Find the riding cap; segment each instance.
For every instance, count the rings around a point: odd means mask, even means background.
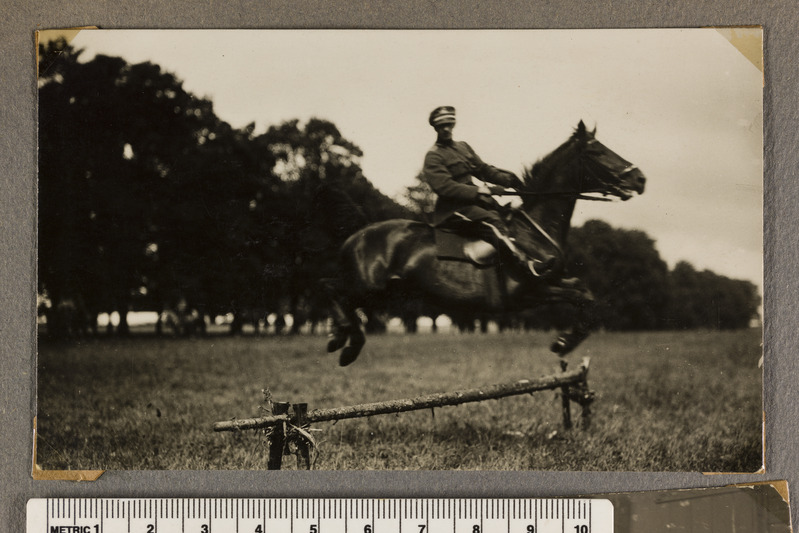
[[[429,118],[429,124],[434,127],[434,128],[444,124],[455,124],[455,108],[451,106],[440,106],[432,111]]]

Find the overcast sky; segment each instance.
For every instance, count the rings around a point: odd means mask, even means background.
[[[72,45],[84,49],[83,61],[98,53],[121,56],[131,63],[151,61],[174,73],[191,93],[213,100],[216,114],[236,128],[255,121],[257,133],[288,119],[317,117],[333,121],[344,135],[365,151],[361,163],[365,176],[387,195],[397,196],[413,182],[435,137],[426,118],[437,105],[454,105],[458,113],[455,139],[466,140],[487,163],[518,172],[565,141],[580,119],[597,128],[597,139],[641,168],[648,179],[646,194],[624,203],[579,202],[573,225],[598,217],[617,227],[646,230],[669,265],[688,259],[695,267],[762,284],[762,72],[714,29],[650,30],[447,31],[296,31],[93,30],[80,32]]]

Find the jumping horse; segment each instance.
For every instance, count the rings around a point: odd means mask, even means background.
[[[625,200],[644,191],[645,177],[638,168],[609,149],[595,138],[596,128],[590,132],[581,120],[571,137],[551,153],[524,171],[522,188],[506,193],[521,196],[521,205],[508,213],[508,225],[518,247],[532,256],[548,258],[546,275],[536,278],[523,271],[517,263],[499,253],[493,265],[487,267],[442,258],[434,237],[434,228],[421,222],[397,219],[372,224],[351,235],[341,247],[338,276],[322,281],[331,303],[332,327],[327,347],[328,352],[341,351],[339,364],[345,366],[355,361],[365,343],[363,325],[357,309],[374,309],[397,297],[423,297],[445,312],[456,315],[467,310],[499,312],[519,311],[548,303],[570,303],[576,308],[574,323],[566,331],[560,332],[552,344],[551,350],[564,357],[589,335],[592,324],[593,295],[579,279],[563,279],[564,249],[576,199],[607,199],[608,195]]]

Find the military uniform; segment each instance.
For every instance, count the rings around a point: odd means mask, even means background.
[[[549,256],[531,259],[515,245],[502,218],[497,211],[499,207],[490,194],[481,193],[478,186],[472,183],[472,177],[503,187],[521,188],[521,181],[514,174],[493,167],[483,162],[467,143],[452,140],[451,133],[456,122],[454,106],[440,106],[431,112],[428,123],[437,130],[438,140],[426,155],[423,168],[423,178],[438,196],[433,217],[434,225],[439,226],[459,214],[470,221],[470,232],[509,251],[533,276],[540,277],[552,262]]]
[[[436,143],[427,154],[424,161],[423,174],[425,180],[438,196],[434,213],[434,224],[439,225],[456,213],[460,213],[475,222],[485,221],[497,226],[500,231],[506,230],[504,222],[493,208],[497,205],[490,196],[478,193],[478,186],[472,183],[472,176],[489,183],[506,187],[515,187],[519,185],[517,177],[509,172],[497,169],[483,162],[467,143],[460,141],[452,141],[448,143]]]

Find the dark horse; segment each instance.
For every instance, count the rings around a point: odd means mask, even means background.
[[[635,192],[643,194],[645,178],[637,168],[600,143],[581,121],[572,136],[558,148],[523,173],[523,188],[518,191],[523,204],[510,212],[508,225],[515,237],[517,246],[537,257],[548,257],[548,274],[537,279],[523,273],[514,261],[501,258],[494,267],[480,269],[469,263],[441,259],[436,246],[433,227],[419,222],[397,219],[372,224],[351,235],[342,246],[338,278],[323,281],[331,301],[333,326],[327,348],[330,353],[343,349],[339,363],[344,366],[354,362],[366,341],[357,308],[368,310],[379,306],[397,295],[422,297],[455,316],[465,310],[505,312],[522,310],[546,303],[568,302],[576,307],[576,317],[570,329],[558,335],[550,349],[561,356],[570,352],[588,336],[591,326],[590,311],[593,297],[578,279],[562,280],[565,244],[576,200],[588,192],[612,195],[627,201]]]

